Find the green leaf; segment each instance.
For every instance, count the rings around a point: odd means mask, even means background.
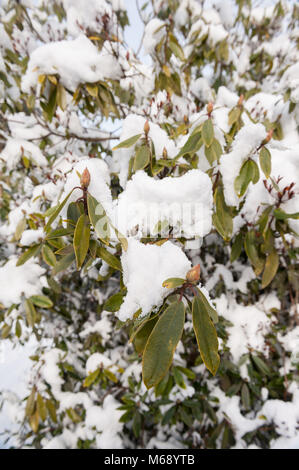
[[[16,264],[17,267],[22,265],[28,260],[32,257],[38,254],[40,250],[42,245],[41,244],[37,244],[37,245],[32,246],[25,251],[19,258]]]
[[[211,166],[215,160],[217,162],[222,154],[222,148],[218,140],[217,139],[213,139],[212,143],[209,147],[205,146],[205,150],[204,151],[207,159]]]
[[[231,109],[228,115],[228,122],[229,126],[231,126],[240,119],[241,111],[240,107],[236,107],[232,109]]]
[[[87,199],[88,209],[88,213],[91,223],[93,226],[98,237],[103,243],[108,244],[110,235],[109,224],[109,220],[103,207],[95,198],[88,193]]]
[[[56,423],[57,421],[56,409],[55,404],[54,402],[48,399],[46,401],[46,405],[50,416],[52,420],[52,421]]]
[[[186,280],[182,278],[169,278],[163,282],[162,285],[162,286],[170,289],[175,288],[180,286],[186,282]]]
[[[98,96],[98,86],[95,84],[86,84],[86,89],[91,96],[95,98]]]
[[[196,289],[198,293],[199,301],[202,306],[207,312],[210,317],[214,323],[217,323],[218,321],[218,315],[216,311],[211,305],[204,294],[203,293],[200,288],[196,287]]]
[[[279,257],[276,251],[273,251],[268,255],[266,259],[264,271],[262,277],[262,283],[261,287],[264,288],[269,285],[274,278],[277,272],[279,264]]]
[[[100,373],[100,368],[97,369],[89,374],[84,381],[83,386],[84,387],[88,387],[94,383],[98,377]]]
[[[226,205],[225,201],[222,187],[218,186],[215,192],[215,201],[216,217],[213,217],[213,222],[219,234],[223,237],[225,241],[229,241],[231,237],[233,228],[233,220],[228,206]]]
[[[196,296],[193,301],[192,315],[193,317],[193,324],[196,337],[200,353],[202,359],[209,371],[215,376],[220,363],[220,358],[218,354],[218,340],[216,330],[209,316],[208,312],[200,298]]]
[[[258,245],[254,230],[250,230],[252,231],[247,232],[245,236],[244,248],[249,259],[253,266],[254,266],[256,275],[258,275],[262,272],[264,265],[264,260],[259,256],[258,249]]]
[[[26,219],[25,217],[19,221],[16,228],[14,235],[14,240],[16,241],[20,240],[21,237],[25,229],[27,224]]]
[[[214,139],[214,130],[212,121],[209,117],[203,124],[202,131],[202,138],[204,143],[206,147],[210,147]]]
[[[250,160],[247,160],[242,166],[240,172],[240,173],[236,178],[234,183],[234,187],[235,191],[238,196],[238,197],[242,197],[245,193],[247,189],[249,184],[252,180],[255,175],[255,170],[253,166],[251,165]]]
[[[262,147],[259,154],[259,162],[262,170],[266,177],[267,178],[270,176],[271,172],[271,155],[269,151],[266,147]]]
[[[37,396],[37,407],[38,413],[42,421],[45,421],[47,417],[48,413],[48,412],[45,401],[44,400],[42,396],[38,393]]]
[[[143,355],[143,379],[147,388],[150,388],[156,385],[166,374],[172,362],[173,355],[177,345],[182,336],[185,317],[185,310],[183,302],[180,301],[176,301],[169,306],[159,318],[150,335],[145,347]]]
[[[257,368],[265,375],[271,376],[271,372],[269,368],[262,359],[257,356],[252,356],[252,359]]]
[[[31,393],[27,399],[25,411],[25,415],[26,417],[30,417],[34,412],[35,404],[35,396],[36,392],[34,387]]]
[[[56,263],[56,257],[52,250],[51,250],[49,246],[45,245],[42,248],[42,256],[45,263],[52,267],[54,267]]]
[[[251,408],[250,393],[249,389],[246,383],[244,383],[241,389],[241,395],[242,401],[244,408],[248,410]]]
[[[5,324],[4,324],[1,330],[1,335],[2,339],[6,339],[9,335],[11,331],[11,325]]]
[[[110,297],[105,303],[103,307],[104,310],[111,312],[117,312],[119,309],[123,301],[124,294],[120,292],[118,292]]]
[[[299,212],[288,214],[290,213],[285,213],[282,209],[278,208],[274,210],[274,215],[276,219],[280,220],[284,220],[289,218],[297,220],[299,219]]]
[[[243,235],[241,231],[235,238],[234,242],[231,249],[231,254],[230,259],[231,263],[238,259],[241,253],[243,245]]]
[[[74,234],[74,238],[73,242],[77,265],[77,269],[79,270],[83,264],[87,254],[89,246],[90,234],[90,230],[89,221],[88,217],[83,213],[79,218],[77,222]]]
[[[53,273],[52,271],[53,276],[67,269],[75,260],[75,255],[74,250],[73,252],[65,256],[57,262],[53,269]]]
[[[70,192],[60,204],[58,205],[57,206],[55,210],[50,217],[44,229],[46,231],[48,231],[50,227],[53,222],[57,217],[65,205],[75,188],[73,188]]]
[[[177,158],[178,158],[185,155],[185,154],[189,153],[191,154],[196,152],[201,147],[202,143],[201,139],[201,135],[198,131],[190,136],[176,157]]]
[[[138,134],[136,135],[131,137],[122,142],[116,146],[112,149],[113,151],[120,148],[128,148],[134,145],[138,141],[142,134]]]
[[[22,328],[19,320],[17,320],[15,327],[15,333],[18,338],[20,338],[22,334]]]
[[[30,299],[26,299],[25,302],[25,310],[27,322],[29,326],[33,327],[35,323],[37,316],[37,314],[34,306],[31,300]]]
[[[178,42],[171,39],[168,44],[170,49],[174,54],[174,55],[182,61],[186,60],[185,59],[184,53],[182,48],[181,47],[178,43]]]
[[[137,332],[134,336],[133,342],[136,350],[138,354],[144,353],[143,352],[149,337],[158,319],[159,318],[155,317],[144,322]]]
[[[53,303],[49,297],[42,295],[35,295],[30,297],[31,302],[35,305],[42,308],[51,308],[53,307]]]
[[[150,161],[150,157],[151,153],[150,152],[150,148],[146,145],[142,145],[142,146],[138,148],[135,156],[134,163],[134,170],[135,172],[144,168],[148,165]]]
[[[103,247],[98,247],[97,250],[97,256],[105,261],[108,265],[117,270],[122,271],[122,267],[120,262],[118,258],[112,254],[107,250]]]

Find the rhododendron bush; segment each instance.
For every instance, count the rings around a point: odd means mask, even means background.
[[[202,1],[198,0],[168,0],[136,1],[135,13],[145,29],[140,44],[128,44],[126,37],[129,21],[124,0],[1,0],[0,11],[0,323],[3,351],[8,343],[20,348],[22,361],[30,343],[30,370],[26,374],[26,394],[0,386],[1,413],[8,413],[13,425],[6,424],[5,436],[12,447],[53,448],[299,448],[299,391],[298,384],[299,340],[298,292],[299,174],[299,8],[293,1],[256,2],[249,0]]]

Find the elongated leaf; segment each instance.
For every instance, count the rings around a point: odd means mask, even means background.
[[[122,267],[120,262],[118,258],[112,254],[107,250],[103,247],[98,247],[97,252],[97,256],[105,261],[111,267],[120,271],[122,270]]]
[[[146,145],[141,145],[143,146],[139,147],[136,153],[134,161],[134,170],[135,172],[144,168],[149,164],[150,160],[150,150],[148,146]]]
[[[110,312],[117,312],[119,309],[123,301],[124,294],[122,292],[118,292],[110,297],[105,303],[103,309]]]
[[[206,147],[210,147],[211,143],[212,144],[214,137],[214,130],[212,121],[209,117],[204,123],[202,129],[202,138],[204,143]]]
[[[270,176],[271,172],[271,155],[269,151],[266,147],[262,147],[259,154],[259,160],[261,168],[267,179]]]
[[[276,219],[280,220],[284,220],[289,218],[292,219],[298,220],[299,218],[299,212],[293,213],[285,213],[282,209],[278,208],[274,210],[274,215]]]
[[[29,417],[34,413],[35,403],[35,397],[36,393],[35,388],[33,388],[31,393],[27,399],[25,411],[25,415],[28,417]]]
[[[83,387],[88,387],[94,383],[98,377],[100,373],[100,368],[97,369],[89,374],[86,378],[83,384]]]
[[[201,147],[202,143],[201,139],[201,135],[198,131],[190,136],[176,157],[177,158],[183,156],[188,153],[193,153],[197,151]]]
[[[235,191],[238,196],[238,197],[242,197],[245,193],[247,189],[249,184],[252,180],[255,175],[255,170],[253,166],[251,165],[250,160],[247,160],[242,166],[240,172],[240,173],[236,178],[234,183],[234,187]]]
[[[262,277],[262,288],[264,288],[269,285],[274,278],[278,269],[279,263],[279,257],[276,251],[273,251],[268,255],[266,259],[264,271]]]
[[[145,347],[143,355],[143,379],[147,388],[150,388],[156,385],[166,374],[171,364],[174,352],[178,343],[181,338],[183,331],[185,316],[184,302],[176,301],[167,308],[158,320],[151,333]]]
[[[98,237],[103,243],[107,244],[109,243],[110,233],[109,224],[109,220],[103,207],[94,197],[88,194],[87,199],[88,209],[88,213],[91,223],[93,226]]]
[[[48,231],[50,227],[53,222],[57,217],[65,205],[75,188],[73,188],[70,192],[60,204],[58,205],[57,206],[55,210],[50,217],[46,225],[45,226],[45,231]]]
[[[42,245],[40,244],[32,246],[25,251],[19,258],[16,264],[16,266],[20,266],[22,265],[28,260],[32,257],[38,254],[40,250]]]
[[[34,305],[35,305],[42,308],[49,308],[53,307],[53,302],[47,296],[43,295],[33,295],[35,296],[31,296],[30,299]]]
[[[215,375],[218,369],[220,362],[220,358],[218,354],[218,340],[216,330],[209,316],[208,312],[200,298],[196,296],[193,301],[193,306],[192,310],[193,322],[194,329],[201,357],[206,366],[211,373]]]
[[[30,299],[26,299],[25,302],[25,310],[27,322],[29,326],[33,327],[35,323],[37,316],[37,314],[34,306],[31,300]]]
[[[230,240],[232,234],[233,226],[233,220],[228,206],[226,205],[222,188],[221,187],[217,187],[215,194],[216,209],[216,213],[217,219],[218,224],[215,225],[217,230],[220,234],[226,241]]]
[[[37,396],[37,407],[38,413],[42,421],[45,421],[47,417],[48,413],[48,412],[45,401],[44,400],[42,396],[38,393]]]
[[[77,264],[77,269],[80,269],[86,257],[89,247],[90,233],[89,218],[83,213],[79,218],[77,222],[74,234],[74,241],[73,239],[74,248]]]
[[[149,337],[154,327],[157,322],[158,318],[154,317],[145,322],[144,324],[138,331],[135,335],[133,341],[136,350],[139,354],[143,353],[145,347]]]
[[[205,309],[212,320],[214,324],[218,322],[218,315],[216,311],[211,305],[204,294],[200,288],[196,287],[196,289],[198,293],[199,301],[202,305],[202,308],[206,308]]]
[[[164,287],[169,288],[169,289],[178,287],[185,283],[186,282],[185,279],[181,278],[170,278],[166,280],[162,283],[163,288]]]
[[[212,165],[214,161],[218,161],[222,153],[222,148],[218,140],[217,139],[213,139],[212,143],[209,147],[205,146],[205,155],[210,165]]]
[[[111,150],[115,150],[121,148],[128,148],[134,145],[138,141],[142,134],[138,134],[138,135],[133,136],[120,143]]]
[[[75,255],[74,250],[73,252],[69,254],[64,256],[62,259],[57,262],[53,269],[53,273],[52,271],[53,276],[67,269],[75,260]]]
[[[264,259],[263,259],[259,256],[258,249],[257,240],[254,231],[250,231],[246,233],[244,245],[245,250],[248,257],[253,266],[254,266],[256,275],[258,275],[262,272],[264,265]]]
[[[236,237],[232,246],[231,251],[230,261],[233,262],[237,259],[238,259],[241,253],[243,245],[243,235],[241,231]]]
[[[179,45],[177,41],[171,40],[169,42],[169,47],[176,57],[183,61],[185,60],[185,58],[183,50],[180,45]]]
[[[42,256],[45,263],[52,267],[54,267],[56,263],[56,257],[52,250],[51,250],[49,246],[45,245],[44,245],[42,249]]]

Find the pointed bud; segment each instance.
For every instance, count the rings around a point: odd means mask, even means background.
[[[241,94],[238,101],[238,106],[242,106],[244,100],[244,96],[245,95]]]
[[[150,128],[148,120],[147,119],[144,125],[144,131],[146,135],[148,135]]]
[[[80,183],[83,188],[87,188],[89,186],[90,182],[90,175],[89,171],[86,167],[81,176]]]
[[[211,102],[209,102],[207,106],[207,113],[210,115],[212,113],[213,109],[213,103]]]
[[[196,283],[199,281],[200,277],[200,264],[197,264],[197,265],[190,269],[187,274],[186,277],[187,281],[191,283]]]
[[[274,130],[272,129],[270,129],[267,134],[265,141],[267,143],[270,141],[273,135]]]
[[[167,150],[164,146],[163,151],[163,158],[166,159],[167,159],[168,156],[167,151]]]

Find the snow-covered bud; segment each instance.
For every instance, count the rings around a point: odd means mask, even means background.
[[[90,182],[90,175],[89,171],[86,167],[81,176],[80,183],[82,187],[87,188],[89,186]]]
[[[200,277],[200,264],[197,264],[197,265],[190,269],[187,274],[186,276],[186,280],[191,283],[196,283],[199,281]]]
[[[238,101],[238,104],[237,104],[239,107],[243,105],[244,97],[244,96],[245,95],[241,94]]]
[[[213,110],[213,103],[211,102],[209,102],[207,106],[207,112],[209,116],[212,112]]]
[[[150,128],[148,120],[147,119],[144,125],[144,131],[146,135],[148,135]]]

